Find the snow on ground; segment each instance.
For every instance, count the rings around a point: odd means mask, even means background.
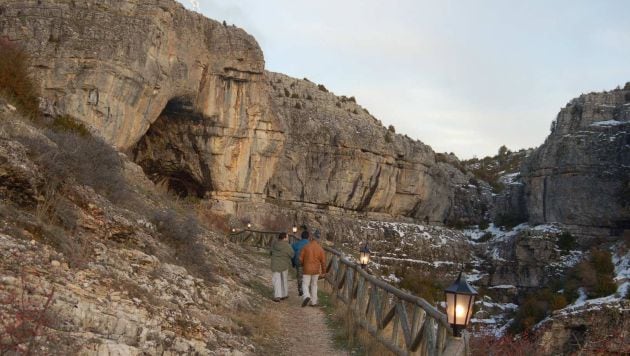
[[[515,182],[518,177],[519,179],[520,173],[521,172],[517,172],[513,173],[510,173],[499,176],[499,180],[502,184],[507,185],[520,185],[523,183],[517,182]]]
[[[518,307],[518,305],[511,303],[499,303],[493,302],[491,298],[486,296],[482,300],[474,302],[478,309],[478,311],[472,319],[471,317],[471,323],[479,326],[477,333],[484,335],[492,335],[496,337],[500,337],[504,335],[508,327],[512,320],[511,317],[514,312]]]
[[[415,259],[407,258],[388,257],[384,256],[374,256],[374,258],[382,260],[388,260],[406,262],[430,265],[437,268],[438,267],[445,265],[454,265],[457,263],[450,261],[427,261]]]
[[[629,122],[625,122],[614,120],[605,120],[607,121],[602,121],[594,122],[589,126],[600,127],[604,127],[615,126],[625,124]]]
[[[492,241],[505,241],[525,230],[531,230],[549,234],[556,234],[562,231],[560,227],[554,224],[544,224],[532,226],[526,223],[521,224],[511,229],[507,229],[493,225],[495,223],[491,223],[487,229],[482,230],[477,227],[463,230],[463,234],[473,241],[477,241],[484,235],[487,233],[492,233],[493,235]],[[536,235],[532,235],[531,238],[536,238]]]
[[[619,302],[624,299],[628,292],[630,292],[630,250],[623,255],[613,254],[612,259],[615,269],[615,275],[614,279],[618,286],[617,291],[613,294],[601,298],[589,299],[582,287],[578,289],[579,296],[577,300],[571,304],[560,310],[557,313],[561,315],[567,315],[592,310],[600,310],[605,306],[610,306],[619,305]],[[621,245],[616,245],[617,250],[621,249]]]
[[[402,280],[401,279],[397,277],[394,273],[391,273],[387,276],[382,276],[381,278],[387,282],[392,283],[398,283]]]
[[[621,256],[617,254],[613,254],[612,259],[613,263],[615,267],[615,275],[616,275],[614,279],[618,284],[622,284],[630,281],[630,251],[627,251],[626,254]],[[618,252],[621,248],[618,244],[617,248]]]

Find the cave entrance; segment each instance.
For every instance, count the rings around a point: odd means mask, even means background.
[[[212,190],[212,182],[206,157],[199,149],[201,140],[207,140],[209,136],[205,126],[209,123],[199,114],[194,112],[193,100],[189,97],[176,97],[168,102],[164,109],[157,119],[131,150],[131,156],[134,162],[141,166],[145,174],[159,187],[181,197],[194,197],[203,198],[207,192]]]

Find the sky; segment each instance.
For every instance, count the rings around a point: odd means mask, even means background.
[[[496,154],[502,144],[514,150],[539,146],[549,133],[550,124],[567,102],[583,93],[613,89],[630,81],[630,1],[535,0],[525,1],[485,0],[435,1],[412,0],[179,0],[185,5],[213,19],[241,27],[254,36],[263,50],[267,69],[322,84],[337,95],[355,96],[359,104],[366,108],[386,126],[394,125],[397,131],[430,145],[437,152],[452,152],[463,159]]]

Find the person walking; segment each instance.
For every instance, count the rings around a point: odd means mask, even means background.
[[[290,268],[292,259],[294,257],[295,253],[288,242],[288,234],[283,232],[278,235],[278,240],[273,243],[271,249],[271,259],[272,281],[274,292],[274,296],[273,301],[276,302],[288,298],[288,269]]]
[[[300,261],[303,267],[303,298],[302,307],[305,307],[310,301],[312,306],[318,306],[317,287],[317,283],[320,275],[326,275],[326,262],[324,250],[319,243],[319,233],[315,236],[310,238],[308,244],[305,245],[301,251],[300,256]]]
[[[302,284],[303,276],[303,268],[300,260],[300,256],[301,252],[304,247],[309,241],[309,233],[304,228],[301,235],[301,239],[293,243],[292,247],[296,255],[293,258],[293,265],[296,271],[296,279],[299,297],[303,296],[303,288]]]

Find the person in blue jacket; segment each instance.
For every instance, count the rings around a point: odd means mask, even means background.
[[[301,251],[305,245],[309,242],[309,233],[304,226],[301,235],[301,239],[293,243],[292,247],[295,252],[295,254],[292,261],[294,266],[296,270],[297,283],[299,296],[303,295],[302,281],[303,273],[303,268],[301,264],[299,256]]]

